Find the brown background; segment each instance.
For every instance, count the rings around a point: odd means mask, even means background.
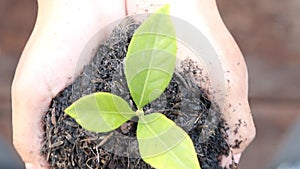
[[[257,137],[245,152],[241,161],[240,169],[266,168],[271,163],[279,149],[287,134],[288,129],[300,114],[300,45],[300,0],[267,0],[259,1],[223,0],[218,0],[220,11],[225,23],[235,38],[245,56],[249,71],[250,81],[250,101],[253,114],[257,129]],[[11,111],[10,86],[12,81],[14,70],[22,50],[35,22],[37,7],[35,0],[0,0],[0,110],[0,136],[4,137],[10,144],[12,140],[11,121]]]

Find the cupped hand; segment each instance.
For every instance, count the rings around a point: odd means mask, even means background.
[[[17,68],[12,86],[13,134],[13,142],[16,149],[25,163],[27,168],[46,168],[47,164],[44,159],[40,154],[43,131],[41,123],[42,116],[48,108],[52,98],[72,82],[80,67],[88,61],[88,57],[79,63],[80,55],[92,56],[92,53],[85,53],[84,48],[93,36],[103,27],[120,18],[125,16],[124,4],[122,0],[110,1],[102,1],[94,0],[87,2],[80,1],[58,0],[48,1],[40,0],[38,3],[38,14],[36,24],[29,40],[23,52]],[[90,49],[97,47],[97,43],[91,43]]]
[[[248,100],[247,69],[241,53],[235,42],[224,25],[220,17],[217,9],[216,2],[204,0],[191,0],[188,2],[180,0],[166,0],[162,1],[152,0],[133,0],[99,1],[93,0],[88,2],[63,0],[45,1],[40,0],[38,4],[39,7],[37,20],[31,36],[23,52],[16,71],[12,87],[13,129],[13,137],[14,145],[25,163],[27,168],[47,168],[47,164],[44,158],[40,154],[43,131],[41,123],[42,114],[47,110],[52,99],[62,90],[71,83],[79,72],[81,67],[94,55],[88,50],[83,50],[89,42],[89,49],[93,49],[98,46],[97,42],[90,42],[90,39],[102,28],[108,24],[128,14],[142,13],[147,12],[153,12],[159,7],[167,3],[170,4],[171,15],[178,17],[192,24],[198,29],[207,37],[219,56],[224,72],[224,77],[228,83],[225,83],[226,95],[222,108],[223,116],[229,128],[228,133],[228,143],[234,147],[236,139],[242,140],[241,144],[237,147],[232,149],[232,154],[238,163],[239,156],[255,136],[255,129],[249,107]],[[230,164],[231,156],[222,160],[222,166]],[[236,129],[236,124],[243,124],[237,130]],[[90,56],[82,60],[81,55]]]
[[[230,156],[222,158],[222,166],[229,166],[232,162],[232,158],[238,164],[241,154],[244,150],[254,138],[256,133],[248,101],[248,77],[247,68],[243,56],[236,43],[225,26],[220,16],[215,0],[210,1],[204,0],[191,0],[187,1],[177,0],[130,0],[127,4],[128,14],[139,13],[150,13],[154,11],[165,4],[170,4],[170,13],[171,15],[186,21],[202,32],[212,45],[217,54],[223,70],[224,84],[224,96],[222,100],[219,100],[218,104],[221,105],[221,109],[226,125],[230,129],[226,131],[228,135],[227,141],[231,148]],[[219,79],[209,79],[219,84]]]

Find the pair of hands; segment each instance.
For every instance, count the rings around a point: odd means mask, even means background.
[[[38,3],[38,17],[32,34],[23,52],[16,71],[12,87],[13,129],[13,139],[14,145],[17,150],[26,164],[26,168],[46,168],[45,158],[40,156],[41,144],[44,132],[41,127],[41,120],[42,116],[47,110],[52,99],[56,95],[73,81],[79,72],[78,67],[82,67],[89,59],[88,57],[80,62],[83,65],[78,65],[78,60],[82,54],[91,57],[93,55],[82,50],[96,32],[110,23],[116,20],[135,13],[152,12],[159,7],[166,3],[170,4],[171,15],[182,19],[192,24],[204,34],[209,40],[216,51],[222,64],[224,72],[224,77],[231,82],[225,84],[226,94],[223,110],[223,116],[229,128],[228,132],[229,136],[228,141],[229,145],[234,145],[236,139],[243,141],[238,148],[232,149],[232,153],[237,163],[242,152],[255,136],[255,129],[251,115],[247,97],[248,88],[247,83],[247,69],[241,53],[231,36],[224,25],[219,15],[215,1],[199,0],[191,0],[188,2],[180,0],[165,0],[161,1],[151,0],[123,0],[105,1],[93,0],[86,2],[77,0],[73,1],[63,0],[44,1],[40,0]],[[231,156],[222,158],[222,166],[230,164]],[[97,42],[89,44],[89,48],[94,50],[98,46]],[[237,124],[242,123],[236,134],[235,128]]]

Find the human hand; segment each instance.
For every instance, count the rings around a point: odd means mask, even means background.
[[[15,147],[23,160],[26,164],[26,168],[47,168],[44,158],[40,156],[41,144],[43,136],[43,131],[41,123],[42,116],[47,110],[52,99],[56,95],[73,81],[79,69],[83,64],[87,63],[89,58],[93,55],[90,51],[83,51],[88,42],[96,33],[100,29],[114,21],[125,16],[124,4],[122,0],[112,1],[98,1],[94,0],[87,2],[79,1],[60,0],[46,1],[40,0],[38,3],[38,17],[32,34],[23,52],[16,71],[12,87],[13,129],[13,142]],[[90,44],[89,49],[97,48],[97,42]],[[87,56],[85,60],[78,61],[80,54]]]
[[[233,157],[235,161],[238,164],[241,154],[244,150],[255,137],[255,128],[252,117],[248,101],[248,75],[246,65],[242,55],[236,43],[226,28],[220,16],[217,6],[216,1],[197,0],[182,1],[180,0],[132,0],[127,2],[128,7],[127,8],[129,14],[138,13],[150,13],[154,11],[165,4],[170,4],[170,15],[186,21],[194,26],[204,34],[214,48],[219,58],[222,67],[225,81],[224,85],[225,91],[225,97],[222,103],[219,101],[225,122],[229,128],[227,132],[228,136],[228,142],[231,147],[231,154],[227,157],[222,157],[222,166],[230,166]],[[218,79],[209,79],[218,83]],[[241,143],[237,145],[237,140]]]
[[[82,66],[88,59],[82,62],[82,65],[78,65],[78,60],[81,53],[91,57],[92,54],[82,52],[83,48],[91,37],[100,29],[112,21],[125,16],[127,9],[128,14],[132,14],[143,9],[147,8],[149,13],[153,9],[158,7],[151,1],[147,1],[150,5],[136,7],[136,4],[142,4],[134,0],[129,0],[126,5],[123,1],[102,2],[94,1],[87,3],[83,3],[80,1],[57,1],[50,2],[40,1],[37,21],[33,32],[24,50],[17,69],[12,88],[13,117],[14,145],[29,169],[30,164],[36,168],[47,168],[44,159],[40,156],[41,144],[43,133],[40,122],[43,114],[48,108],[52,98],[72,82],[78,72],[77,68]],[[188,5],[187,3],[171,1],[171,15],[179,17],[193,24],[207,36],[219,55],[224,69],[231,72],[229,73],[224,72],[224,76],[232,82],[226,86],[227,92],[226,105],[231,104],[231,107],[224,107],[223,113],[231,132],[228,142],[233,145],[236,138],[239,137],[244,140],[238,149],[233,149],[233,154],[238,156],[251,141],[254,137],[255,131],[247,99],[247,72],[245,64],[241,54],[238,48],[223,24],[220,18],[214,2],[191,1]],[[235,125],[240,118],[247,123],[247,127],[241,127],[236,135],[233,134]],[[226,159],[223,160],[224,165],[228,163]],[[89,47],[96,48],[96,43]],[[183,10],[183,5],[187,6]],[[232,111],[234,107],[237,111]]]

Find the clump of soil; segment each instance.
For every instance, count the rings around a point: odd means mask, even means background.
[[[63,113],[66,108],[81,97],[85,95],[100,91],[110,92],[118,95],[127,100],[131,107],[135,109],[134,103],[128,91],[123,69],[123,61],[126,55],[127,47],[134,32],[139,24],[128,18],[114,29],[110,36],[99,48],[97,53],[88,65],[85,66],[82,73],[73,83],[58,94],[52,101],[48,111],[44,115],[42,122],[45,132],[42,153],[46,158],[51,168],[93,168],[126,169],[138,168],[145,169],[152,167],[146,163],[138,156],[138,146],[135,138],[135,134],[137,124],[135,119],[130,120],[115,131],[106,133],[98,133],[90,132],[82,128],[70,117]],[[202,169],[219,169],[220,156],[229,154],[229,147],[225,140],[226,138],[224,122],[221,117],[221,113],[218,109],[207,97],[204,90],[194,84],[189,77],[192,72],[198,71],[196,66],[189,65],[197,65],[191,60],[187,59],[179,65],[185,70],[181,72],[176,71],[169,85],[160,98],[145,106],[144,111],[148,113],[159,111],[174,121],[185,130],[186,130],[193,141]]]

